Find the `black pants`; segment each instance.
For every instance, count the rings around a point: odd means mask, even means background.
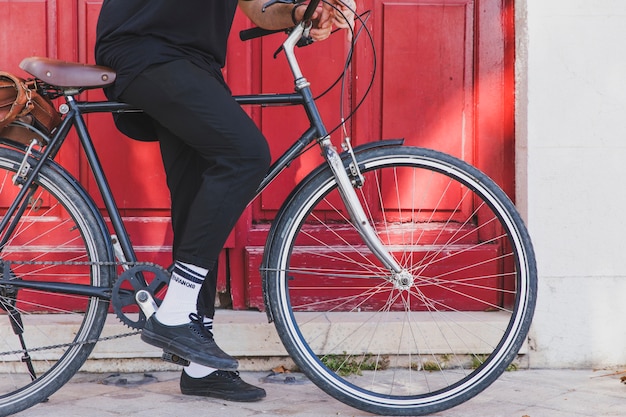
[[[211,270],[203,286],[199,302],[199,313],[213,318],[216,281],[215,263],[230,232],[259,185],[270,164],[270,156],[267,142],[254,123],[236,102],[220,76],[206,71],[187,61],[179,60],[149,68],[138,76],[126,89],[121,97],[125,102],[142,109],[154,120],[172,202],[171,214],[174,233],[173,252],[174,260],[194,264]]]

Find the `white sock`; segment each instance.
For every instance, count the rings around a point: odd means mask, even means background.
[[[156,313],[156,319],[162,324],[171,326],[183,324],[189,322],[189,313],[197,313],[197,299],[203,282],[209,270],[197,266],[180,262],[176,262],[172,274],[166,295],[163,300]]]
[[[217,370],[217,369],[198,364],[198,363],[191,362],[188,366],[184,367],[183,371],[190,377],[195,378],[202,378],[209,375]],[[204,325],[212,332],[212,327],[213,319],[204,316]]]
[[[209,367],[192,362],[184,368],[184,372],[191,378],[202,378],[211,374],[217,370],[217,369]]]

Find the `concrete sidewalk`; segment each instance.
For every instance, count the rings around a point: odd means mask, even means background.
[[[286,384],[282,378],[267,378],[269,372],[242,372],[242,377],[249,382],[258,384],[267,390],[268,398],[256,403],[237,403],[180,395],[178,387],[179,373],[167,371],[148,374],[124,374],[117,376],[109,374],[79,374],[46,402],[15,415],[19,417],[108,417],[114,416],[177,417],[216,416],[240,417],[249,416],[297,416],[318,417],[345,416],[360,417],[373,415],[352,408],[333,399],[297,373],[296,383]],[[454,408],[434,415],[442,417],[576,417],[626,416],[626,386],[619,379],[626,374],[608,371],[574,370],[519,370],[506,373],[490,387],[478,396]]]

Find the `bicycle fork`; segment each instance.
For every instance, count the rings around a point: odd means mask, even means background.
[[[372,252],[392,274],[390,280],[396,285],[405,287],[413,281],[411,275],[400,266],[379,239],[364,210],[359,200],[351,180],[337,151],[333,145],[324,127],[310,90],[308,82],[302,73],[295,56],[294,49],[301,37],[311,26],[310,22],[303,22],[297,26],[283,44],[285,54],[292,73],[294,77],[296,90],[302,95],[305,107],[317,131],[318,142],[322,149],[323,155],[330,167],[338,183],[338,188],[342,199],[347,209],[353,224],[367,246]],[[352,159],[351,167],[356,186],[360,186],[363,179],[348,140],[344,141]]]
[[[352,181],[345,168],[342,160],[337,151],[331,142],[329,136],[327,136],[319,141],[325,157],[337,181],[339,192],[349,214],[353,224],[367,246],[372,252],[394,276],[394,282],[399,276],[404,274],[404,270],[393,257],[382,243],[377,235],[366,214],[358,198]],[[363,180],[351,148],[348,143],[348,152],[352,155],[351,169],[357,185]]]

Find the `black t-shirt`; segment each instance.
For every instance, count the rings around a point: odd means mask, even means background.
[[[109,99],[119,100],[119,96],[134,77],[149,66],[179,59],[188,59],[221,79],[221,68],[225,65],[227,41],[237,5],[237,0],[104,0],[98,21],[95,53],[96,63],[113,68],[117,73],[116,83],[105,91]]]
[[[152,64],[167,62],[178,59],[189,59],[198,65],[211,69],[224,67],[226,57],[226,46],[238,0],[104,0],[98,22],[95,54],[97,63],[111,67],[119,73],[114,91],[116,96],[134,76]]]

